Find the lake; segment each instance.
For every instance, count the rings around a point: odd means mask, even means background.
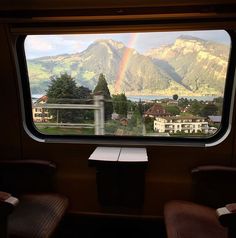
[[[143,96],[127,96],[127,100],[128,99],[132,101],[138,101],[142,100],[140,101],[153,100],[158,100],[167,98],[172,99],[172,96],[157,96],[149,95],[145,95]],[[213,99],[219,97],[217,96],[184,96],[182,97],[178,97],[181,98],[187,98],[188,100],[190,99],[194,100],[195,99],[199,101],[203,100],[204,101],[212,101]]]
[[[158,100],[166,98],[172,99],[172,96],[161,96],[145,95],[139,96],[134,95],[136,96],[127,96],[127,100],[128,99],[132,101],[140,101],[154,100]],[[217,96],[183,96],[178,98],[185,98],[194,100],[195,99],[199,101],[203,100],[204,101],[212,101],[213,99],[219,97]],[[39,98],[43,96],[42,94],[33,94],[32,97],[33,100],[37,100]]]

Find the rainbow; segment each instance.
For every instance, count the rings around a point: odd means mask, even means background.
[[[131,33],[131,35],[126,49],[120,62],[119,67],[118,73],[115,81],[115,85],[114,89],[116,94],[121,92],[120,91],[121,84],[124,79],[125,73],[130,60],[130,56],[132,52],[132,49],[136,41],[138,34],[139,33]]]

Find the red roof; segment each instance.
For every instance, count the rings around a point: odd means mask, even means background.
[[[47,102],[48,98],[45,94],[44,96],[40,97],[36,102],[36,103]]]
[[[145,115],[150,116],[166,116],[170,115],[161,105],[156,103],[157,104],[155,104],[144,113]]]

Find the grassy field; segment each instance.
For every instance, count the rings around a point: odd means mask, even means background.
[[[94,128],[70,128],[52,127],[46,127],[38,126],[36,125],[37,130],[41,133],[43,134],[50,135],[94,135]]]

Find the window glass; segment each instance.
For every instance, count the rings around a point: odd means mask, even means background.
[[[33,123],[39,132],[46,135],[89,135],[130,136],[153,136],[190,137],[203,138],[210,137],[217,132],[221,124],[227,70],[231,43],[229,34],[221,30],[213,30],[209,31],[151,32],[102,34],[45,35],[27,35],[24,44],[31,95]]]

